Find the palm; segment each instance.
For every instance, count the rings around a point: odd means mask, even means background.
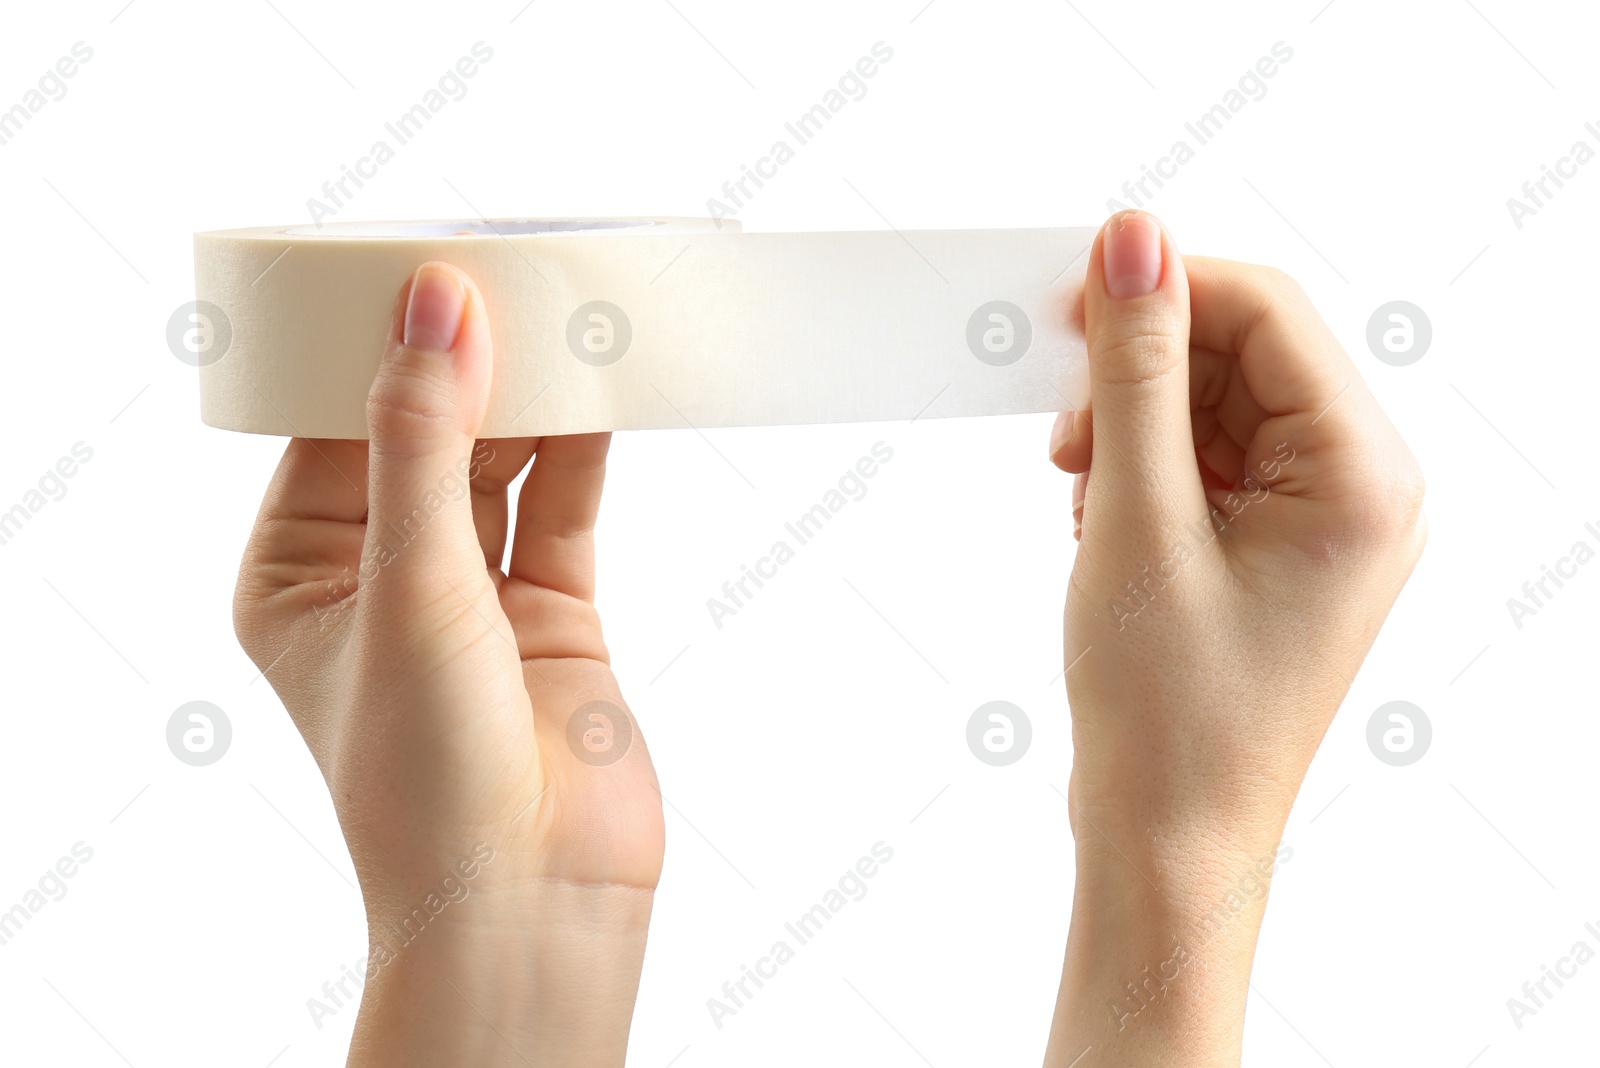
[[[478,833],[512,858],[522,876],[654,888],[663,856],[661,805],[649,756],[612,673],[592,599],[593,558],[588,533],[598,501],[606,441],[598,436],[548,441],[522,493],[508,573],[500,571],[509,538],[506,488],[541,446],[535,438],[480,443],[472,486],[474,519],[485,565],[479,570],[427,575],[426,607],[402,613],[385,610],[376,583],[363,599],[362,582],[372,583],[372,541],[385,535],[367,528],[367,443],[350,441],[292,441],[267,499],[242,571],[236,611],[241,637],[283,699],[328,778],[359,869],[462,848],[461,835]],[[351,707],[326,708],[330,676],[354,681]],[[569,724],[576,716],[586,729],[569,742]]]
[[[653,766],[636,722],[623,699],[613,673],[604,658],[537,656],[523,659],[519,668],[530,710],[539,779],[526,785],[532,807],[522,821],[532,823],[528,833],[539,840],[539,854],[549,867],[543,874],[582,884],[617,884],[654,888],[659,878],[664,848],[661,799]],[[513,627],[521,631],[523,625],[508,611]],[[502,606],[505,602],[505,587],[516,580],[508,580],[501,587]]]

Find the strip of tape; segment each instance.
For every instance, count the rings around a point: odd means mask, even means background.
[[[688,219],[568,219],[346,224],[219,231],[195,235],[196,303],[191,312],[203,420],[214,427],[264,435],[365,439],[365,406],[400,287],[421,262],[443,260],[469,273],[485,296],[495,351],[493,390],[482,437],[514,437],[610,430],[829,423],[1059,411],[1085,407],[1088,393],[1084,338],[1071,313],[1082,284],[1093,228],[744,234],[733,223]]]

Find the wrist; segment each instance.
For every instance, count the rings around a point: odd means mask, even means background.
[[[1077,818],[1078,860],[1071,926],[1046,1066],[1064,1068],[1091,1048],[1096,1052],[1082,1063],[1102,1068],[1179,1063],[1197,1066],[1237,1066],[1250,967],[1273,871],[1293,856],[1292,848],[1271,843],[1242,851],[1229,836],[1196,837],[1183,841],[1154,835],[1112,845],[1079,814]]]
[[[370,957],[349,1065],[463,1064],[491,1065],[618,1066],[623,1065],[654,893],[648,889],[621,885],[596,886],[546,879],[510,887],[485,881],[471,893],[440,908],[437,899],[417,911],[375,901],[369,909]]]
[[[1073,831],[1082,862],[1094,863],[1100,851],[1144,854],[1151,866],[1190,869],[1215,864],[1234,864],[1257,857],[1277,844],[1305,774],[1305,765],[1263,764],[1234,745],[1211,745],[1204,739],[1174,738],[1155,746],[1146,738],[1120,739],[1098,730],[1089,737],[1079,721],[1074,722],[1075,755],[1069,788]]]

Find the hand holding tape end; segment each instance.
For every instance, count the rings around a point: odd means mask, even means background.
[[[744,234],[731,220],[625,218],[325,224],[218,231],[195,235],[196,299],[192,317],[205,326],[199,364],[202,418],[212,427],[292,437],[366,439],[365,407],[399,289],[424,261],[447,261],[472,276],[484,297],[497,353],[483,438],[555,435],[610,430],[808,424],[1064,411],[1087,406],[1088,383],[1084,336],[1075,314],[1094,228]]]

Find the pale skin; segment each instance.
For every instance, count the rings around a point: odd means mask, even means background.
[[[1180,255],[1157,221],[1140,212],[1110,219],[1091,252],[1084,301],[1093,411],[1062,416],[1051,441],[1052,460],[1075,478],[1074,513],[1082,528],[1066,605],[1064,650],[1076,756],[1069,789],[1078,877],[1063,976],[1046,1059],[1047,1068],[1176,1065],[1211,1068],[1238,1065],[1249,974],[1271,869],[1289,812],[1314,752],[1423,547],[1422,477],[1416,462],[1307,298],[1281,271]]]
[[[325,776],[362,886],[373,949],[349,1064],[622,1065],[664,840],[661,800],[645,743],[616,685],[594,606],[593,539],[609,436],[479,441],[494,360],[481,293],[454,267],[428,263],[403,286],[368,410],[370,442],[293,440],[269,488],[243,561],[235,602],[235,629],[294,719]],[[1307,764],[1422,547],[1421,477],[1412,458],[1305,297],[1276,271],[1181,256],[1153,218],[1135,212],[1109,221],[1090,256],[1083,309],[1095,410],[1062,417],[1050,446],[1053,462],[1078,476],[1073,498],[1081,539],[1067,600],[1064,650],[1076,753],[1069,791],[1078,865],[1071,929],[1046,1066],[1237,1066],[1247,984],[1272,859]],[[633,736],[619,759],[597,759],[569,726],[597,701]],[[512,522],[506,486],[533,460]]]
[[[246,552],[234,604],[239,639],[279,694],[324,773],[360,880],[373,945],[388,947],[393,959],[369,968],[349,1061],[350,1065],[621,1065],[665,843],[661,800],[647,750],[636,728],[623,758],[600,767],[584,761],[568,742],[569,719],[597,699],[627,717],[594,608],[593,528],[600,498],[609,435],[475,442],[490,387],[492,352],[482,297],[462,273],[438,263],[421,268],[399,295],[389,344],[369,400],[370,442],[293,440],[269,489]],[[448,904],[407,944],[394,928],[439,890],[452,870],[468,896]],[[506,486],[533,459],[510,530]],[[469,881],[456,868],[485,845],[494,853]],[[472,476],[470,497],[455,490],[463,471]]]

